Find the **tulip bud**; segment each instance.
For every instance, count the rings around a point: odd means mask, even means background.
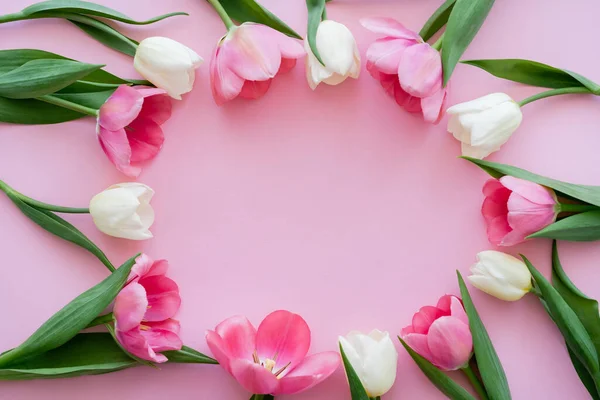
[[[471,284],[480,290],[499,299],[506,301],[515,301],[520,299],[532,289],[532,278],[531,274],[523,261],[512,256],[501,252],[489,250],[481,252],[477,254],[477,262],[471,268],[472,275],[468,277]]]
[[[306,59],[306,67],[307,79],[310,87],[314,90],[320,82],[330,85],[338,85],[350,77],[355,79],[359,77],[361,64],[360,55],[355,39],[349,29],[342,24],[331,20],[325,20],[320,23],[317,31],[316,40],[317,48],[322,59],[325,65],[322,65],[314,55],[311,50],[307,40],[305,40],[305,49],[308,55]]]
[[[110,236],[134,240],[142,240],[152,238],[152,233],[148,230],[154,221],[154,211],[149,203],[154,194],[152,188],[140,183],[121,183],[110,187],[95,196],[91,199],[89,209],[94,222],[99,230]]]
[[[514,101],[507,95],[503,93],[495,93],[470,101],[452,106],[446,111],[450,116],[447,130],[458,140],[462,143],[462,155],[481,159],[498,150],[510,138],[512,134],[519,126],[522,120],[522,114],[519,104]]]
[[[369,397],[374,398],[381,396],[389,391],[394,383],[396,376],[398,355],[395,347],[387,332],[382,332],[378,330],[374,330],[367,335],[357,332],[351,332],[345,337],[339,337],[339,341],[343,349],[345,354],[359,378]]]
[[[142,41],[139,45],[134,58],[134,68],[145,78],[157,87],[165,90],[174,99],[181,100],[181,94],[187,93],[191,91],[193,87],[195,79],[195,69],[199,67],[203,60],[199,55],[189,48],[174,40],[163,37],[150,37]]]

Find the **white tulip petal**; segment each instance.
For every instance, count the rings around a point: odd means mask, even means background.
[[[508,101],[512,101],[511,97],[506,94],[502,93],[494,93],[466,102],[457,104],[448,108],[446,112],[449,114],[457,114],[473,112],[479,112],[487,109],[492,108],[497,105]]]
[[[528,293],[532,286],[532,277],[527,267],[523,261],[504,253],[490,250],[481,252],[477,255],[478,262],[471,267],[471,271],[472,275],[468,276],[469,281],[477,288],[493,296],[506,301],[514,301],[518,300]]]

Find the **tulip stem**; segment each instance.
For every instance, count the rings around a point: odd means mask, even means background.
[[[594,94],[590,90],[584,87],[570,87],[566,88],[554,89],[542,92],[524,99],[517,104],[521,107],[534,101],[549,97],[567,94]]]
[[[112,311],[111,313],[104,315],[99,316],[97,317],[88,324],[85,329],[86,329],[112,322],[114,318]]]
[[[596,211],[600,210],[600,208],[597,207],[593,205],[583,204],[565,204],[561,203],[559,204],[558,205],[558,211],[559,213],[564,212],[574,213],[578,213],[590,211]]]
[[[8,14],[0,16],[0,24],[4,23],[17,21],[27,19],[23,14],[22,12],[18,12],[16,13]]]
[[[442,47],[443,40],[445,35],[445,32],[444,32],[433,45],[430,46],[436,50],[440,51],[440,50]]]
[[[231,29],[236,26],[224,8],[220,3],[218,0],[206,0],[210,3],[217,13],[222,20],[228,30],[232,30]]]
[[[4,191],[5,193],[10,194],[18,198],[18,199],[31,206],[38,209],[63,213],[69,213],[78,214],[89,213],[89,208],[78,208],[66,207],[58,206],[41,202],[31,198],[15,190],[8,185],[4,182],[0,180],[0,190]]]
[[[274,400],[274,397],[271,395],[259,394],[255,394],[249,399],[252,400]]]
[[[472,385],[481,400],[487,400],[489,399],[486,391],[483,385],[475,373],[470,365],[465,366],[467,367],[462,368],[463,373],[464,373]]]
[[[46,95],[36,98],[36,99],[41,101],[61,107],[74,111],[87,115],[95,117],[99,116],[98,115],[98,110],[91,108],[57,97],[53,95]]]

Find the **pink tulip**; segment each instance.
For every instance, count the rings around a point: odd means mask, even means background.
[[[386,36],[377,40],[367,50],[367,69],[372,76],[377,79],[388,94],[402,107],[412,113],[422,113],[424,121],[436,124],[442,119],[445,108],[448,87],[442,87],[442,69],[440,53],[422,40],[418,34],[406,28],[393,18],[361,18],[362,26],[374,32]]]
[[[556,194],[550,189],[535,183],[510,176],[505,176],[497,180],[492,178],[486,182],[483,188],[485,198],[482,208],[482,213],[486,221],[488,239],[493,244],[503,246],[511,246],[522,242],[530,235],[553,223],[558,215],[558,210]]]
[[[287,311],[280,310],[269,314],[261,323],[258,330],[243,316],[234,316],[222,322],[212,331],[207,332],[206,337],[209,347],[221,366],[225,369],[247,390],[255,394],[269,394],[274,395],[299,393],[312,387],[329,377],[339,367],[340,359],[338,352],[323,352],[306,357],[310,345],[311,335],[308,325],[300,316]]]
[[[411,325],[402,329],[400,336],[412,349],[442,370],[456,370],[466,366],[471,357],[473,345],[468,319],[460,299],[451,295],[446,295],[440,298],[436,307],[430,306],[422,307],[413,317]]]
[[[138,257],[129,277],[129,282],[116,297],[113,313],[114,313],[116,337],[123,348],[135,356],[142,359],[162,363],[167,361],[167,357],[159,353],[168,350],[179,350],[182,346],[182,342],[178,335],[180,329],[179,322],[171,318],[179,311],[181,301],[177,284],[165,276],[169,263],[165,260],[160,260],[155,262],[143,253]]]
[[[123,84],[114,92],[100,108],[97,123],[97,133],[102,148],[112,163],[124,174],[131,177],[137,177],[141,171],[140,163],[154,158],[160,150],[164,141],[164,135],[160,126],[171,117],[171,102],[165,90],[145,87],[131,87]]]
[[[301,43],[269,27],[253,23],[243,23],[242,25],[234,27],[221,39],[216,48],[211,61],[210,69],[212,93],[217,104],[221,105],[239,96],[243,98],[254,99],[262,97],[267,91],[273,78],[279,73],[287,72],[295,66],[297,59],[302,57],[306,54]]]

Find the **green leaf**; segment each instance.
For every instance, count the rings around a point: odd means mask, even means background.
[[[473,339],[473,344],[475,356],[482,380],[490,399],[491,400],[511,400],[511,394],[504,370],[487,332],[486,328],[481,320],[472,300],[461,274],[457,271],[458,280],[463,304],[469,320],[469,324]]]
[[[569,356],[574,367],[581,381],[584,385],[590,394],[593,400],[600,400],[600,395],[593,378],[588,371],[585,366],[577,357],[569,347],[566,343]]]
[[[454,6],[457,0],[446,0],[432,15],[424,25],[419,33],[423,40],[427,41],[439,31],[447,22]]]
[[[302,37],[280,19],[254,0],[218,0],[231,18],[241,23],[248,22],[254,22],[266,25],[286,35],[298,39],[302,39]]]
[[[95,318],[112,302],[124,285],[135,262],[137,255],[127,261],[106,279],[77,297],[49,319],[21,345],[0,357],[0,368],[23,362],[29,357],[44,353],[65,344],[84,328]]]
[[[600,207],[600,186],[579,185],[567,183],[560,181],[544,177],[519,168],[508,165],[481,160],[463,156],[462,158],[468,160],[481,168],[493,177],[497,179],[505,175],[507,175],[526,180],[551,188],[569,197]]]
[[[75,25],[96,40],[108,47],[127,55],[134,57],[139,43],[132,39],[122,34],[110,26],[102,22],[90,17],[73,15],[69,16],[67,14],[66,18]]]
[[[311,50],[314,55],[321,64],[324,65],[321,57],[317,47],[316,38],[317,32],[319,25],[322,20],[323,13],[325,10],[325,0],[306,0],[308,15],[307,40],[309,44]]]
[[[184,12],[178,12],[161,15],[144,21],[139,21],[132,19],[126,15],[112,9],[93,3],[76,0],[50,0],[34,4],[22,10],[21,13],[26,17],[43,18],[56,12],[65,13],[81,14],[85,15],[105,18],[129,24],[138,25],[145,25],[154,23],[173,16],[182,15],[189,15]]]
[[[571,241],[594,241],[600,239],[600,211],[589,211],[567,217],[558,221],[535,233],[528,236],[528,238],[548,238]]]
[[[556,68],[548,65],[533,61],[522,59],[483,59],[479,60],[473,60],[461,61],[463,63],[480,68],[493,75],[500,78],[533,86],[549,88],[558,88],[584,87],[596,94],[600,94],[600,86],[588,79],[576,73]]]
[[[70,101],[90,108],[99,109],[113,93],[114,89],[113,90],[93,92],[71,93],[58,93],[54,95],[55,97]],[[94,128],[90,127],[90,131]]]
[[[450,399],[455,400],[476,400],[473,396],[461,386],[432,364],[426,359],[418,354],[399,337],[398,338],[403,346],[420,369],[435,386],[445,395]]]
[[[443,82],[445,87],[452,74],[460,58],[483,24],[494,3],[494,0],[457,0],[455,4],[448,20],[445,33],[442,44],[442,63],[444,78]]]
[[[65,122],[88,116],[83,114],[37,100],[31,99],[19,100],[0,97],[0,122],[19,124],[35,125],[42,124],[53,124]]]
[[[168,359],[169,362],[174,363],[183,363],[206,364],[219,364],[216,360],[201,353],[187,346],[183,346],[181,350],[173,351],[166,351],[162,352]]]
[[[36,59],[28,62],[10,71],[0,75],[0,96],[8,98],[23,99],[40,97],[60,90],[91,73],[101,68],[103,66],[83,63],[75,61],[51,59]]]
[[[344,351],[341,343],[339,343],[339,347],[343,363],[348,381],[352,400],[369,400],[369,397],[360,379],[357,374],[352,365],[349,361]]]
[[[533,277],[550,314],[556,325],[562,334],[570,349],[586,368],[596,382],[600,374],[600,368],[596,351],[594,344],[582,323],[575,312],[571,308],[559,293],[529,261],[525,256],[521,255],[526,265]]]

